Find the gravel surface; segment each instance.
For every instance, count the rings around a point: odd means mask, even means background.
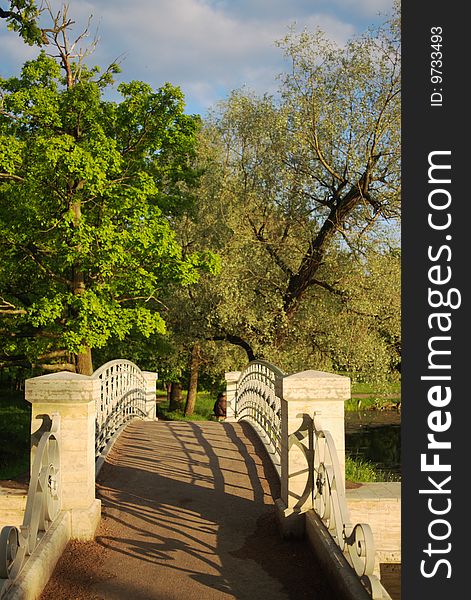
[[[316,559],[308,545],[302,541],[281,541],[276,527],[273,498],[279,497],[279,482],[269,459],[260,449],[261,443],[248,425],[241,423],[189,422],[134,422],[127,427],[111,451],[97,481],[97,493],[102,502],[102,519],[94,542],[70,542],[40,600],[227,600],[231,599],[256,600],[335,600],[317,565]]]

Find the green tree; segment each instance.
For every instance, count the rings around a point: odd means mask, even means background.
[[[98,68],[89,69],[67,38],[68,17],[65,11],[57,16],[48,35],[58,57],[57,61],[41,52],[36,60],[25,63],[20,76],[0,81],[0,247],[3,259],[0,268],[0,317],[4,342],[0,352],[0,364],[40,363],[44,368],[66,368],[88,374],[92,371],[91,349],[103,347],[111,338],[123,339],[133,330],[147,336],[165,330],[159,296],[170,281],[186,286],[196,282],[200,271],[214,269],[210,255],[196,252],[184,257],[171,227],[170,212],[188,200],[182,190],[194,182],[194,145],[200,119],[185,115],[182,91],[168,83],[154,91],[149,85],[137,81],[117,86],[123,100],[114,103],[103,96],[118,68],[113,64],[102,74]]]
[[[400,361],[400,255],[396,237],[386,230],[364,243],[362,252],[350,250],[341,239],[330,246],[319,273],[319,284],[311,286],[290,318],[281,318],[283,294],[286,279],[262,244],[254,237],[250,222],[252,216],[230,190],[230,177],[226,172],[224,183],[216,177],[219,166],[206,170],[200,191],[197,215],[180,223],[177,233],[184,248],[209,247],[220,256],[221,268],[218,277],[202,276],[197,286],[179,289],[165,301],[169,309],[168,318],[174,333],[178,331],[182,346],[198,339],[206,357],[203,372],[219,344],[229,343],[244,350],[243,354],[231,354],[232,362],[224,365],[226,371],[242,367],[248,359],[267,358],[289,372],[310,368],[332,369],[363,374],[378,381],[392,374]],[[292,228],[293,253],[305,234],[302,224],[293,219]],[[224,357],[220,349],[218,362],[223,372]]]
[[[181,235],[185,247],[199,249],[204,242],[221,256],[221,275],[216,279],[203,278],[196,289],[191,291],[193,328],[203,340],[222,340],[241,346],[249,357],[270,358],[288,370],[311,367],[319,367],[388,373],[400,361],[398,220],[400,215],[400,67],[397,19],[381,28],[354,39],[344,47],[337,47],[320,32],[288,35],[280,44],[292,62],[292,71],[283,78],[279,96],[261,98],[246,92],[234,92],[205,125],[201,143],[205,172],[199,194],[198,213]]]
[[[48,43],[47,34],[50,30],[41,29],[38,23],[41,11],[34,0],[11,0],[7,9],[0,8],[0,18],[5,19],[9,29],[18,32],[21,37],[29,44],[43,45]]]
[[[259,99],[242,94],[234,94],[227,103],[217,124],[224,138],[230,165],[238,178],[234,191],[245,205],[253,239],[258,241],[284,276],[283,311],[288,318],[294,313],[308,288],[322,284],[318,276],[329,247],[341,236],[350,247],[358,248],[375,222],[399,217],[400,155],[400,87],[399,50],[394,29],[388,28],[363,35],[341,48],[328,41],[321,32],[288,36],[281,44],[292,63],[292,71],[284,77],[280,102],[270,98]],[[290,235],[298,224],[295,236]],[[300,239],[299,228],[305,231]]]

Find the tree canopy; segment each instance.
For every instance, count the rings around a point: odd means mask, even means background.
[[[40,45],[47,43],[47,31],[40,28],[38,21],[41,11],[34,0],[10,0],[7,10],[0,7],[0,17],[6,20],[8,28],[19,33],[26,43]]]
[[[221,275],[216,279],[205,279],[181,301],[190,311],[191,331],[200,331],[203,338],[228,341],[245,349],[248,358],[264,357],[290,370],[312,367],[367,371],[376,375],[389,373],[400,364],[400,254],[398,246],[398,222],[400,214],[400,54],[395,21],[378,30],[370,32],[338,48],[320,32],[289,35],[279,43],[292,62],[292,70],[283,78],[278,96],[258,96],[243,90],[231,94],[205,123],[199,143],[206,170],[199,193],[199,217],[180,232],[183,247],[198,247],[202,240],[221,256]]]
[[[117,86],[119,101],[106,99],[118,66],[112,63],[104,72],[87,66],[84,55],[66,36],[71,23],[66,10],[50,16],[50,28],[39,26],[39,11],[31,0],[17,1],[0,14],[27,42],[45,46],[37,58],[26,63],[18,76],[0,82],[0,251],[0,329],[4,340],[0,349],[0,365],[38,363],[47,369],[68,368],[89,373],[93,347],[101,358],[120,353],[157,367],[157,355],[170,380],[201,367],[213,374],[230,363],[258,357],[272,360],[287,371],[314,367],[367,373],[381,379],[400,365],[400,257],[398,227],[400,212],[400,54],[397,18],[338,47],[320,31],[291,32],[278,44],[292,66],[280,79],[278,94],[258,96],[245,90],[234,91],[205,120],[185,114],[182,91],[168,83],[155,91],[146,83],[134,81]],[[221,343],[239,347],[238,351],[223,349]]]
[[[161,291],[170,281],[185,285],[195,283],[201,269],[212,270],[215,263],[207,253],[195,253],[183,257],[171,226],[171,210],[190,200],[184,192],[197,177],[193,168],[195,136],[200,124],[199,118],[185,115],[183,96],[179,89],[167,83],[156,91],[147,84],[135,81],[117,86],[122,99],[116,102],[104,99],[104,91],[111,83],[116,64],[101,74],[98,68],[88,69],[79,56],[75,61],[65,36],[53,39],[59,59],[51,58],[42,50],[37,59],[25,63],[19,76],[0,81],[0,243],[2,258],[0,269],[0,314],[4,342],[0,352],[0,364],[14,364],[26,361],[45,364],[50,359],[62,358],[65,367],[85,372],[91,371],[91,348],[104,346],[112,336],[122,339],[134,329],[147,336],[166,328],[159,310]]]

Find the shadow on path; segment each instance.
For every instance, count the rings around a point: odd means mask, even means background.
[[[305,542],[284,542],[279,538],[274,517],[273,498],[279,497],[279,482],[271,462],[249,424],[204,422],[160,422],[133,422],[123,432],[110,454],[97,482],[98,494],[102,501],[102,519],[94,542],[70,544],[42,596],[41,600],[60,599],[148,600],[207,599],[334,600],[333,596],[318,569],[314,555]]]

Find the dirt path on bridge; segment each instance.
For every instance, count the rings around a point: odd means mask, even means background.
[[[314,555],[305,542],[287,542],[280,539],[275,523],[273,499],[279,496],[279,483],[269,458],[260,451],[261,443],[247,424],[204,422],[160,422],[135,422],[128,426],[115,445],[100,473],[97,492],[102,501],[102,519],[94,542],[69,544],[42,596],[41,600],[302,600],[336,600],[320,572]]]

